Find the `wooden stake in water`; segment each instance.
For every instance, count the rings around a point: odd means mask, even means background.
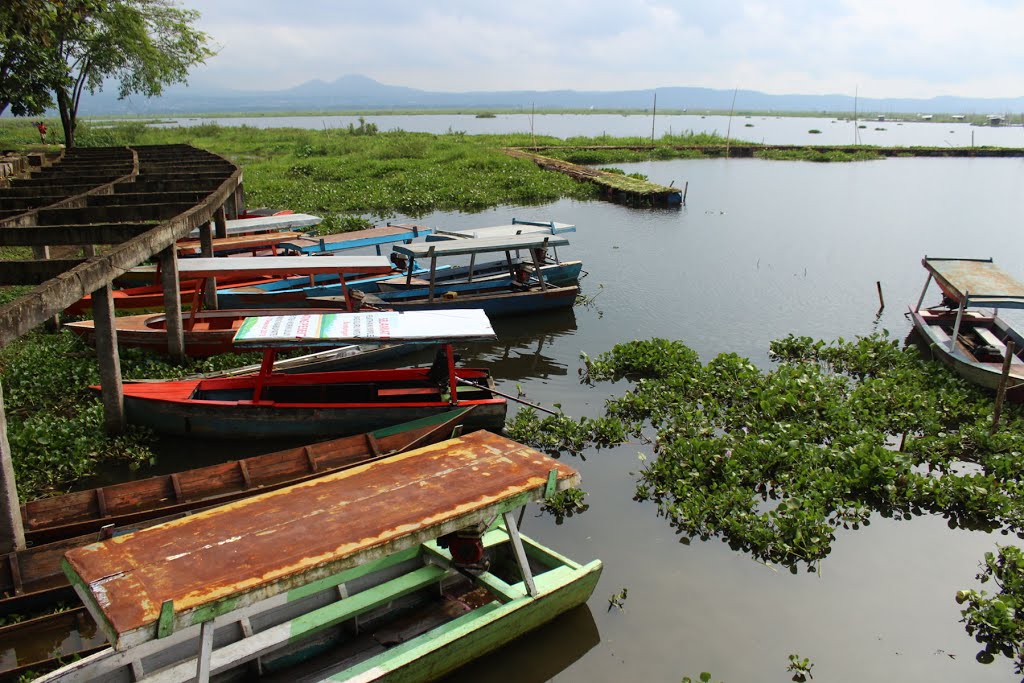
[[[655,126],[656,112],[657,94],[655,90],[653,98],[652,121],[651,143],[653,146],[655,139]]]
[[[1008,382],[1009,373],[1014,353],[1014,342],[1011,338],[1006,341],[1006,353],[1004,359],[1000,381],[998,386],[991,429],[992,435],[997,431],[1001,413],[1002,405],[1004,401]]]
[[[880,281],[876,281],[876,286],[879,300],[880,304],[879,311],[880,312],[885,309],[885,304],[884,300],[883,293]]]
[[[731,123],[734,111],[737,92],[739,88],[735,88],[731,106],[729,118],[727,126],[726,147],[726,158],[729,158],[730,152],[731,130]]]

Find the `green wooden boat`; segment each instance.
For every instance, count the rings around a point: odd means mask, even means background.
[[[602,569],[600,560],[581,565],[519,534],[514,513],[520,507],[577,483],[580,475],[569,466],[503,437],[480,431],[316,480],[202,512],[193,516],[66,553],[65,572],[113,646],[43,677],[41,681],[129,681],[288,680],[426,681],[436,679],[585,602],[594,590]]]

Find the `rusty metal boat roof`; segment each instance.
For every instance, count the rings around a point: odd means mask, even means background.
[[[959,304],[966,298],[966,306],[1014,308],[1024,308],[1024,285],[988,259],[931,258],[925,257],[922,263],[947,295]]]
[[[294,588],[480,522],[578,483],[577,471],[529,447],[483,430],[387,459],[205,511],[184,518],[67,552],[64,571],[115,648],[122,650],[252,604]]]
[[[424,342],[489,341],[497,338],[486,313],[481,309],[455,309],[434,311],[381,311],[350,313],[317,313],[247,317],[234,336],[233,345],[239,348],[266,348],[274,346],[332,347],[340,344],[374,342]]]

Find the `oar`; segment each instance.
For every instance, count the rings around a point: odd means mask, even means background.
[[[463,378],[456,377],[457,382],[490,392],[530,407],[556,416],[561,414],[557,412],[508,394],[476,383]]]

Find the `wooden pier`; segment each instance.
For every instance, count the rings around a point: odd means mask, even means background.
[[[212,255],[212,237],[226,235],[227,219],[245,210],[241,169],[225,158],[187,145],[150,146],[72,149],[55,158],[43,156],[4,163],[6,175],[0,187],[0,247],[31,247],[31,259],[0,260],[0,285],[33,285],[33,290],[0,308],[0,348],[54,317],[84,296],[92,295],[106,428],[115,433],[124,429],[124,407],[116,333],[113,326],[112,281],[152,257],[159,259],[168,317],[169,346],[172,356],[184,357],[176,242],[198,229],[205,255]],[[25,545],[0,387],[0,554],[25,549]]]
[[[678,206],[685,204],[684,192],[681,188],[668,187],[623,175],[567,162],[520,149],[509,148],[504,151],[511,156],[531,160],[543,169],[562,173],[582,182],[590,182],[600,187],[603,193],[607,198],[623,203],[645,205]]]

